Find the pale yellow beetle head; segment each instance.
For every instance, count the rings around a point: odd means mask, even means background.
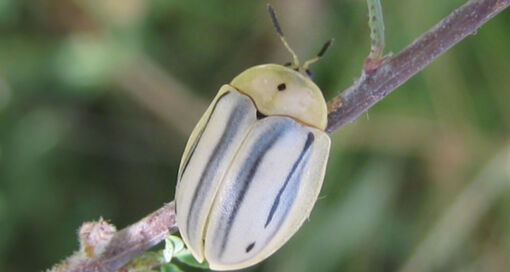
[[[252,67],[246,70],[232,80],[231,85],[239,91],[249,96],[254,102],[259,112],[265,115],[276,115],[287,116],[305,124],[311,126],[324,130],[327,124],[327,108],[325,100],[319,87],[308,77],[290,68],[276,64],[265,64]]]

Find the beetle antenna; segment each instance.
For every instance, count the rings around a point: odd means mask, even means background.
[[[282,30],[279,23],[275,12],[273,7],[269,4],[267,4],[268,11],[275,29],[284,45],[291,54],[293,58],[293,63],[295,67],[299,67],[299,61],[297,56],[293,49],[290,47],[285,38]]]
[[[306,70],[307,70],[310,65],[320,60],[327,50],[331,45],[334,41],[334,39],[330,39],[325,43],[319,52],[315,57],[311,59],[306,61],[303,65],[303,69]]]

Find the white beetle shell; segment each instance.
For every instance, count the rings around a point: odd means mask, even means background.
[[[324,131],[327,120],[326,104],[318,87],[309,79],[294,70],[275,64],[267,64],[253,67],[240,74],[230,84],[222,87],[190,136],[181,162],[176,193],[176,218],[183,239],[196,259],[201,262],[206,258],[212,270],[231,270],[244,268],[262,261],[282,246],[299,228],[309,215],[318,196],[324,176],[330,145],[330,138]],[[282,82],[286,86],[280,91]]]

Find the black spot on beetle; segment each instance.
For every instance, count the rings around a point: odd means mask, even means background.
[[[257,120],[263,119],[264,118],[268,116],[263,114],[262,113],[258,111],[257,110],[256,115]]]
[[[286,84],[284,83],[282,83],[278,85],[277,88],[279,91],[282,91],[286,89]]]
[[[255,242],[254,242],[250,244],[246,247],[246,253],[250,252],[254,247],[255,246]]]

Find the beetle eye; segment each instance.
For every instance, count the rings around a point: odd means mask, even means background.
[[[279,91],[282,91],[286,89],[286,84],[284,83],[282,83],[278,85],[277,88]]]

